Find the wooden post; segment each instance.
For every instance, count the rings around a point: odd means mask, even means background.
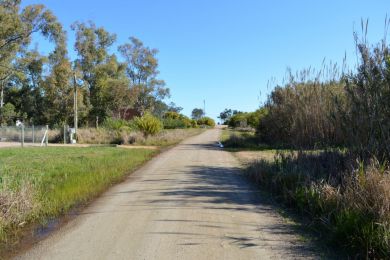
[[[64,123],[64,125],[63,132],[64,130],[63,137],[63,143],[66,144],[66,126]]]
[[[35,128],[33,124],[32,126],[32,142],[34,145],[35,141]]]
[[[76,76],[74,73],[74,126],[76,134],[77,134],[78,122],[78,112],[77,109],[78,111],[77,101],[78,103],[77,98],[77,85]]]
[[[22,140],[21,145],[23,149],[24,146],[24,134],[25,136],[24,129],[24,124],[22,124],[21,133],[21,140],[22,138],[21,142]]]
[[[50,126],[46,125],[46,143],[45,141],[46,148],[48,145],[48,141],[49,131],[49,127]]]

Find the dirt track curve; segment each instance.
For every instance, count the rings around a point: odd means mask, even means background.
[[[292,227],[284,221],[272,207],[262,203],[261,195],[240,173],[239,164],[233,156],[215,146],[220,134],[221,129],[213,129],[186,140],[179,145],[155,158],[131,176],[127,181],[112,188],[81,213],[78,217],[22,255],[17,259],[195,259],[277,259],[318,258],[312,248],[295,235]]]

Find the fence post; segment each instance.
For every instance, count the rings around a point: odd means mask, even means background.
[[[35,129],[33,124],[32,126],[32,142],[34,145],[35,141]]]
[[[63,135],[63,143],[66,144],[66,126],[64,123],[64,125],[63,132],[64,130]]]
[[[49,127],[50,126],[46,125],[46,134],[47,132],[46,137],[46,141],[45,144],[47,148],[48,145],[48,141],[49,131]]]
[[[21,135],[22,135],[21,137],[22,141],[21,139],[22,142],[21,144],[23,149],[24,145],[24,135],[25,137],[24,128],[24,124],[22,124],[21,131],[22,132]]]

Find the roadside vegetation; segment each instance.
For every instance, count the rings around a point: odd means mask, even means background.
[[[222,112],[220,118],[236,130],[227,130],[223,137],[225,145],[237,151],[248,150],[263,150],[252,153],[252,160],[246,160],[246,172],[249,177],[270,193],[279,201],[301,213],[311,221],[311,227],[317,231],[322,240],[335,247],[343,250],[353,258],[367,258],[374,259],[390,257],[390,130],[390,61],[389,46],[384,40],[375,46],[369,45],[365,39],[360,40],[355,33],[356,44],[360,60],[356,71],[339,71],[337,65],[324,66],[320,71],[304,70],[294,74],[290,73],[286,84],[276,86],[269,96],[267,101],[258,111],[251,113],[227,113],[229,109]],[[272,160],[264,155],[264,147],[276,149]],[[257,113],[255,124],[251,118],[252,113]],[[362,23],[363,33],[367,30],[367,25]],[[253,153],[257,153],[257,157],[253,157]]]
[[[0,156],[1,165],[0,188],[0,249],[5,249],[9,246],[15,244],[21,236],[26,227],[45,225],[49,220],[65,214],[70,210],[89,201],[101,193],[113,184],[122,180],[129,174],[154,155],[158,151],[142,149],[125,149],[104,147],[84,148],[52,148],[0,149]]]

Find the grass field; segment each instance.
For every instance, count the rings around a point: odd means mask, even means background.
[[[42,224],[51,219],[65,213],[77,205],[81,205],[95,197],[114,183],[118,182],[154,155],[158,151],[141,149],[125,149],[105,147],[93,147],[89,148],[32,148],[22,149],[16,148],[0,149],[0,244],[5,245],[15,242],[25,226],[30,226],[34,224]]]

